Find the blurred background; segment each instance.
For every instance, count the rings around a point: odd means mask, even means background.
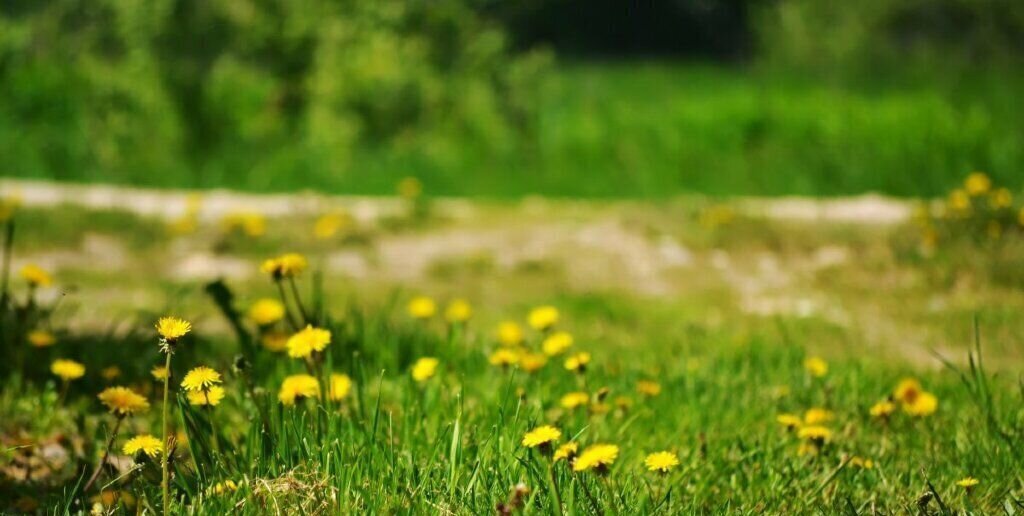
[[[401,177],[415,176],[437,195],[514,197],[531,194],[589,197],[656,197],[694,192],[718,195],[840,195],[874,191],[901,196],[938,195],[957,185],[970,170],[984,170],[995,180],[1018,190],[1024,173],[1024,67],[1024,3],[1017,0],[629,0],[373,0],[7,0],[0,4],[0,165],[4,176],[181,188],[224,187],[256,191],[319,190],[338,193],[391,194]]]

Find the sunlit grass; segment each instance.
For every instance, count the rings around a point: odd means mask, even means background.
[[[851,323],[830,319],[828,313],[741,314],[734,294],[704,287],[667,299],[621,290],[592,291],[559,287],[569,264],[523,271],[482,268],[470,274],[456,261],[409,285],[334,283],[321,267],[312,219],[289,224],[268,219],[265,235],[239,235],[231,253],[250,265],[255,276],[206,284],[159,278],[161,244],[140,239],[126,251],[144,272],[126,270],[121,280],[150,290],[153,303],[95,314],[132,313],[105,328],[63,311],[52,293],[70,280],[82,284],[80,304],[99,297],[114,284],[109,273],[14,269],[0,327],[0,439],[0,509],[53,512],[160,513],[166,506],[173,514],[390,512],[484,514],[499,510],[511,513],[890,512],[996,511],[1021,505],[1022,399],[1012,358],[1019,324],[1013,292],[987,283],[960,305],[937,311],[903,304],[943,292],[925,279],[878,293],[881,279],[942,265],[922,256],[844,262],[812,273],[810,283],[858,310],[887,310],[905,325],[877,328],[857,310]],[[874,257],[912,235],[916,228],[816,230],[753,219],[663,206],[665,217],[626,207],[628,223],[729,252],[739,260],[769,251],[798,261],[826,245],[865,246]],[[928,359],[865,345],[865,337],[888,331],[897,340],[922,326],[945,339],[942,347],[907,343]],[[223,226],[200,225],[191,236],[173,236],[157,221],[139,219],[123,227],[192,245],[215,240]],[[74,247],[89,224],[88,213],[53,232],[53,242]],[[283,254],[300,247],[277,245],[290,228],[309,255]],[[162,492],[161,451],[169,451],[167,503]],[[52,333],[52,342],[29,344],[28,332],[39,328]],[[167,363],[168,339],[174,342],[169,379],[158,369]],[[82,373],[54,366],[58,358],[82,365]],[[125,391],[106,391],[122,385],[148,402],[149,410]],[[98,224],[90,230],[118,235],[118,226]],[[160,424],[166,408],[171,429],[165,442]],[[50,229],[40,225],[33,240],[43,243]],[[191,322],[164,321],[169,313]],[[973,252],[955,247],[935,252]]]

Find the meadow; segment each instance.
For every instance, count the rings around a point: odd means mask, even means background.
[[[395,198],[261,197],[151,192],[141,204],[122,191],[108,208],[4,202],[4,288],[0,337],[0,510],[15,513],[77,514],[372,513],[450,514],[923,513],[1015,514],[1024,508],[1024,386],[1021,382],[1024,236],[1021,205],[997,180],[962,175],[944,203],[893,201],[907,216],[885,221],[782,218],[737,200],[683,197],[643,203],[541,200],[495,201],[433,199],[431,182],[403,181]],[[165,207],[159,214],[132,211],[140,205]],[[67,199],[89,197],[74,189]]]

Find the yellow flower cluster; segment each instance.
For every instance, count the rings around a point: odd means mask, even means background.
[[[471,306],[465,299],[458,298],[449,302],[445,310],[445,319],[452,324],[457,324],[466,323],[472,316],[473,311]]]
[[[221,222],[222,227],[226,233],[240,233],[249,237],[258,237],[264,235],[266,231],[266,218],[261,214],[253,212],[241,211],[236,211],[225,215]]]
[[[917,417],[924,417],[932,414],[938,409],[938,398],[933,394],[924,390],[919,381],[913,378],[905,378],[898,383],[894,390],[892,397],[895,401],[899,402],[902,407],[903,411],[909,415]]]
[[[662,451],[649,454],[644,461],[649,471],[661,473],[667,473],[679,465],[679,460],[677,454],[667,451]]]
[[[125,416],[147,411],[150,405],[146,398],[127,387],[119,386],[105,388],[98,396],[101,403],[106,406],[110,413],[120,416]]]
[[[289,338],[286,345],[288,351],[288,355],[293,358],[305,358],[310,356],[314,352],[322,352],[331,342],[332,335],[329,330],[314,327],[308,324],[304,329],[296,333]]]
[[[554,427],[549,425],[545,425],[534,429],[526,433],[522,441],[522,445],[528,448],[545,447],[550,448],[551,445],[559,440],[562,435],[561,431]]]
[[[1014,230],[1018,231],[1024,230],[1024,206],[1016,208],[1013,194],[1008,188],[995,186],[989,176],[982,172],[973,172],[966,177],[961,187],[955,188],[948,194],[944,209],[939,215],[933,216],[926,208],[919,219],[921,227],[921,244],[923,249],[929,252],[934,249],[941,239],[966,238],[971,241],[977,241],[982,237],[992,240],[1000,240],[1009,231]]]
[[[30,345],[34,347],[40,348],[53,346],[56,342],[56,337],[51,332],[43,330],[32,330],[27,334],[26,338]]]
[[[433,298],[423,295],[414,297],[410,300],[407,306],[407,312],[411,318],[421,321],[428,321],[434,318],[438,312],[438,307],[437,303]],[[446,305],[443,315],[446,322],[451,325],[457,325],[464,324],[470,320],[473,314],[473,310],[471,304],[463,298],[455,298]]]
[[[408,306],[408,312],[414,319],[425,320],[433,318],[436,313],[437,309],[435,301],[432,298],[424,296],[417,296],[412,299]]]
[[[157,458],[162,452],[164,448],[163,443],[157,438],[148,434],[143,434],[129,439],[124,445],[122,450],[125,455],[134,456],[140,452],[151,458]]]
[[[248,317],[257,325],[263,327],[272,325],[283,319],[285,315],[285,307],[280,301],[270,298],[264,298],[258,300],[251,305],[248,312]]]
[[[424,382],[435,376],[437,368],[439,364],[439,360],[432,357],[424,357],[417,360],[413,365],[411,372],[413,379],[417,382]]]
[[[828,371],[828,363],[819,357],[809,357],[804,360],[804,368],[810,375],[817,378],[821,378],[827,375]]]
[[[340,232],[346,229],[352,222],[351,216],[347,213],[343,212],[333,212],[322,215],[315,221],[313,231],[314,237],[319,240],[326,240],[334,237]]]
[[[192,328],[190,322],[173,316],[169,316],[160,318],[156,325],[157,332],[163,340],[171,343],[175,342],[190,332]]]
[[[51,285],[53,280],[49,273],[40,267],[34,264],[26,264],[20,271],[21,277],[32,287],[47,287]]]
[[[278,398],[281,403],[287,406],[294,405],[297,401],[307,398],[319,398],[320,394],[320,388],[319,383],[313,376],[306,374],[299,374],[286,377],[282,383],[279,391]]]
[[[261,271],[269,275],[275,280],[279,280],[283,278],[291,278],[300,274],[307,268],[308,264],[306,259],[303,255],[296,253],[287,253],[277,257],[265,260],[261,266]]]
[[[66,359],[56,359],[51,365],[51,372],[65,382],[75,380],[81,378],[85,373],[85,366],[78,362]]]
[[[578,472],[593,470],[599,473],[605,473],[610,466],[615,462],[619,454],[619,447],[611,444],[595,444],[588,447],[576,457],[572,467],[573,471]]]
[[[222,382],[220,373],[206,366],[200,366],[188,371],[180,385],[186,390],[186,395],[191,405],[200,406],[218,406],[225,396],[225,390],[219,384]]]

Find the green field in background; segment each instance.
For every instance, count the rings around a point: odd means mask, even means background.
[[[334,193],[391,194],[400,177],[418,176],[432,195],[516,197],[530,194],[593,197],[657,197],[689,192],[723,195],[843,195],[873,191],[900,196],[941,195],[971,170],[982,170],[1013,189],[1020,188],[1024,158],[1024,120],[1018,95],[1020,80],[1002,72],[963,79],[882,81],[863,88],[700,64],[608,63],[556,66],[533,118],[519,121],[526,131],[513,134],[498,125],[488,126],[485,118],[462,139],[463,130],[439,129],[377,145],[359,144],[342,165],[308,149],[301,135],[273,145],[231,147],[196,164],[184,158],[156,168],[132,167],[54,166],[44,159],[51,141],[60,137],[39,124],[14,131],[10,119],[0,121],[6,140],[0,147],[7,176],[180,188],[230,188],[258,191],[320,190]]]

